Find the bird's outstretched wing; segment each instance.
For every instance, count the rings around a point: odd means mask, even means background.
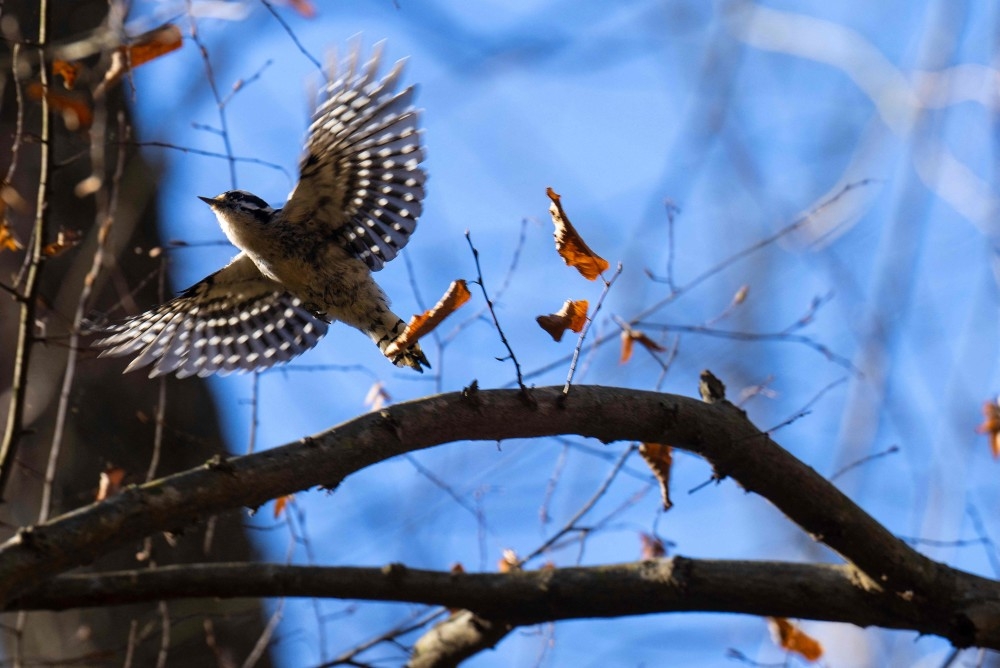
[[[125,371],[129,371],[155,363],[149,375],[153,377],[174,372],[180,377],[266,368],[280,362],[286,362],[314,346],[327,330],[327,323],[316,318],[292,295],[279,284],[263,276],[248,256],[241,253],[230,264],[187,289],[181,295],[153,309],[104,330],[109,336],[95,342],[95,346],[106,348],[100,356],[137,355]]]
[[[285,220],[314,227],[316,237],[340,244],[374,271],[381,269],[407,242],[422,211],[425,175],[419,165],[424,157],[420,141],[419,112],[411,105],[415,90],[412,86],[396,92],[405,61],[399,61],[383,79],[377,80],[382,45],[376,45],[368,62],[359,68],[359,48],[355,47],[330,78],[323,100],[313,115],[299,182],[283,210]]]

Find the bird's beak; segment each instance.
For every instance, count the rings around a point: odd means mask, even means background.
[[[210,206],[214,207],[219,202],[215,198],[211,198],[202,196],[198,196],[198,198]]]

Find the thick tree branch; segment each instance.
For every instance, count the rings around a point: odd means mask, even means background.
[[[675,557],[638,563],[491,573],[455,573],[412,569],[397,563],[381,568],[291,566],[274,564],[184,564],[121,572],[59,576],[7,604],[7,609],[40,609],[59,610],[181,598],[308,597],[408,602],[471,610],[483,617],[521,625],[577,618],[607,618],[643,614],[677,612],[722,612],[810,619],[914,630],[942,636],[948,632],[920,606],[913,606],[897,595],[858,587],[856,570],[849,566],[781,562],[702,560]]]
[[[122,494],[19,533],[0,548],[0,596],[6,602],[50,576],[86,562],[98,554],[152,532],[181,528],[205,517],[239,506],[255,507],[277,496],[319,485],[333,487],[351,473],[399,454],[453,441],[522,438],[567,434],[593,437],[605,442],[628,440],[668,443],[700,454],[711,462],[719,475],[731,476],[749,490],[763,495],[816,538],[836,550],[857,568],[859,589],[881,594],[883,602],[897,600],[935,618],[928,625],[960,646],[973,644],[1000,649],[1000,584],[946,567],[922,556],[893,535],[809,467],[801,463],[753,426],[741,411],[724,401],[709,404],[685,397],[609,387],[579,386],[566,401],[559,387],[533,389],[534,406],[526,403],[518,390],[499,390],[445,394],[405,403],[355,419],[303,441],[248,456],[209,462],[204,467],[126,489]]]

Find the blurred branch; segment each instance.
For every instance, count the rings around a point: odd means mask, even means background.
[[[51,115],[47,99],[44,94],[39,101],[41,112],[39,136],[39,168],[34,228],[30,248],[28,269],[19,306],[18,338],[14,355],[14,368],[6,427],[0,447],[0,501],[4,497],[6,486],[16,459],[17,449],[24,432],[24,411],[31,353],[34,342],[35,316],[42,270],[46,257],[43,251],[47,243],[49,214],[48,207],[50,170],[52,166],[51,133]],[[46,44],[47,12],[47,1],[39,3],[39,44]],[[47,90],[49,79],[47,62],[42,50],[38,49],[39,73],[39,83],[43,90]]]
[[[260,453],[225,460],[217,457],[202,467],[130,488],[116,496],[23,531],[0,547],[0,596],[7,603],[52,575],[91,561],[97,555],[156,531],[175,530],[233,507],[256,507],[277,496],[317,486],[334,488],[348,475],[389,458],[436,445],[471,440],[496,440],[574,434],[609,442],[618,440],[668,443],[706,457],[719,477],[731,477],[747,489],[768,499],[810,535],[838,552],[850,563],[850,580],[858,595],[878,596],[883,609],[904,611],[900,624],[919,616],[922,631],[944,636],[958,646],[1000,647],[1000,583],[959,571],[928,559],[897,538],[810,467],[795,458],[750,423],[744,412],[723,399],[711,404],[681,396],[629,389],[581,385],[567,398],[559,386],[533,389],[534,403],[526,404],[519,390],[465,391],[423,398],[364,415],[318,435]],[[540,619],[508,608],[479,606],[477,612],[528,623]],[[619,591],[601,608],[613,612],[630,598]],[[563,590],[549,587],[545,605],[558,607]]]

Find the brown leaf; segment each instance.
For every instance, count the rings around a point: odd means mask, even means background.
[[[57,237],[55,241],[44,246],[42,250],[43,255],[50,257],[55,256],[65,251],[78,245],[81,240],[81,233],[77,230],[60,229],[57,234]]]
[[[141,35],[112,53],[112,60],[100,88],[102,92],[120,80],[129,69],[133,69],[150,61],[180,48],[183,41],[182,33],[177,26],[168,23]]]
[[[668,510],[673,506],[669,496],[670,476],[672,465],[672,447],[668,445],[655,443],[641,443],[639,450],[640,454],[652,470],[660,485],[662,502],[664,510]]]
[[[814,662],[820,659],[824,653],[820,643],[800,630],[797,626],[785,618],[777,617],[769,617],[768,622],[774,642],[787,651],[798,653],[808,661]]]
[[[22,244],[19,241],[14,235],[10,226],[4,221],[0,221],[0,251],[7,250],[15,252],[23,248]]]
[[[27,89],[28,96],[35,100],[40,100],[44,97],[52,109],[61,112],[66,127],[72,131],[89,128],[93,120],[92,112],[86,101],[76,95],[52,90],[46,91],[40,83],[30,83]]]
[[[573,226],[562,208],[559,195],[550,187],[545,191],[552,202],[549,209],[555,228],[554,234],[557,251],[567,265],[574,267],[588,280],[595,280],[610,264],[590,249]]]
[[[498,562],[498,568],[499,572],[504,573],[521,570],[519,558],[514,550],[509,548],[503,550],[502,557]]]
[[[656,352],[664,352],[666,349],[650,338],[644,333],[640,331],[631,329],[623,329],[621,333],[621,354],[619,363],[624,364],[630,360],[633,350],[633,343],[638,342],[648,350]]]
[[[62,60],[53,60],[52,69],[53,74],[62,78],[64,83],[64,87],[68,90],[73,89],[81,68],[81,64]]]
[[[276,498],[274,507],[273,516],[276,519],[280,517],[288,505],[294,498],[293,493]]]
[[[310,0],[287,0],[287,3],[301,15],[305,18],[310,19],[314,18],[316,15],[316,9]]]
[[[449,571],[452,574],[461,574],[466,572],[463,566],[460,562],[455,562],[451,567]]]
[[[641,549],[641,560],[648,561],[662,558],[666,556],[666,548],[662,540],[656,536],[642,532],[640,533]]]
[[[183,40],[181,31],[177,26],[168,23],[140,35],[133,40],[127,45],[120,48],[127,55],[128,65],[133,68],[137,67],[150,61],[180,48]]]
[[[983,404],[982,411],[984,415],[984,422],[977,427],[977,432],[989,435],[991,450],[994,458],[1000,457],[1000,403],[992,401],[988,401]]]
[[[95,500],[99,502],[104,500],[119,493],[126,473],[124,468],[111,466],[109,465],[105,470],[101,472],[99,480],[99,488]]]
[[[422,314],[413,317],[401,335],[396,338],[385,350],[385,356],[391,357],[404,350],[437,327],[450,315],[469,300],[471,295],[464,280],[460,279],[452,282],[445,294],[434,307]]]
[[[589,304],[587,300],[581,300],[577,301],[567,300],[559,311],[553,314],[538,316],[535,321],[558,343],[567,329],[577,333],[581,331],[587,319],[587,311]]]

